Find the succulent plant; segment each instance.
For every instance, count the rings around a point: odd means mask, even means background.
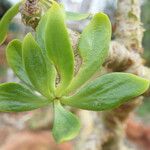
[[[53,105],[54,111],[54,120],[52,132],[56,141],[61,142],[73,139],[79,132],[80,128],[80,122],[76,115],[67,110],[65,106],[71,106],[75,108],[86,109],[84,110],[100,111],[109,110],[115,108],[128,101],[144,93],[149,88],[149,81],[135,75],[127,73],[111,73],[100,76],[94,79],[91,79],[96,72],[101,68],[108,54],[110,39],[111,41],[111,24],[107,15],[103,13],[96,13],[92,18],[89,24],[85,28],[81,34],[78,45],[78,51],[82,61],[79,71],[75,74],[74,68],[75,62],[75,58],[68,32],[66,24],[67,17],[72,17],[72,14],[67,15],[67,14],[59,4],[53,1],[50,7],[41,18],[35,31],[35,37],[30,33],[27,34],[22,41],[15,39],[8,44],[6,54],[9,65],[22,82],[23,83],[6,83],[0,84],[0,111],[5,112],[15,112],[28,111],[50,105]],[[20,3],[9,10],[0,22],[0,41],[2,42],[6,34],[8,25],[11,19],[18,11]],[[77,15],[73,17],[80,19],[89,16],[81,15]],[[56,83],[56,79],[59,75],[60,81],[57,85]]]

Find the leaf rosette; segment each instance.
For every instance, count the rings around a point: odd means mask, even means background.
[[[50,9],[43,15],[36,29],[35,39],[29,32],[22,41],[16,40],[11,41],[7,47],[7,51],[6,54],[9,66],[12,68],[15,73],[25,85],[17,83],[5,83],[0,85],[0,111],[7,112],[12,112],[27,111],[43,107],[52,104],[54,108],[54,123],[52,131],[57,142],[61,142],[73,139],[78,133],[80,129],[80,122],[78,118],[64,107],[66,105],[82,109],[96,111],[100,111],[112,109],[117,107],[133,98],[142,94],[149,88],[149,81],[135,75],[127,73],[112,73],[100,76],[91,81],[91,79],[101,68],[108,54],[110,39],[111,41],[111,24],[107,15],[103,13],[98,13],[93,16],[89,24],[85,28],[81,34],[78,45],[78,51],[82,60],[83,61],[76,75],[74,71],[75,62],[74,53],[66,24],[67,15],[73,20],[84,19],[90,15],[88,14],[80,15],[65,13],[61,6],[54,1]],[[60,81],[57,85],[56,83],[58,76]]]

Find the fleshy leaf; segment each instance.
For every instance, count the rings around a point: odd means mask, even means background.
[[[92,15],[88,13],[79,13],[66,11],[66,16],[67,20],[78,21],[86,19]]]
[[[53,93],[55,85],[55,81],[53,78],[54,74],[52,66],[49,65],[48,67],[47,63],[45,57],[44,57],[40,48],[35,41],[32,36],[30,32],[29,35],[28,33],[24,39],[23,44],[23,60],[25,68],[25,69],[32,84],[33,84],[37,91],[38,91],[42,94],[47,97],[52,96],[52,91]]]
[[[17,4],[13,6],[8,10],[0,21],[0,46],[5,40],[7,35],[8,27],[9,29],[9,24],[13,18],[19,11],[19,9],[20,3],[17,3]]]
[[[53,129],[52,128],[53,135],[56,141],[60,143],[60,142],[64,142],[65,141],[70,140],[76,137],[79,132],[80,128],[80,124],[79,120],[75,115],[70,112],[66,111],[61,105],[59,102],[55,102],[54,107],[54,111],[55,115]]]
[[[21,41],[17,40],[14,40],[10,42],[7,47],[6,52],[7,60],[9,65],[13,70],[16,75],[24,82],[28,85],[32,86],[31,85],[31,84],[30,80],[29,80],[24,68],[24,66],[22,60],[22,45]]]
[[[48,15],[46,12],[41,18],[39,23],[36,29],[36,40],[39,45],[41,48],[44,54],[46,54],[45,41],[44,42],[45,38],[45,30],[47,22],[48,16]]]
[[[48,12],[48,22],[46,26],[45,43],[49,58],[53,61],[54,65],[55,65],[60,76],[61,81],[59,87],[57,91],[58,95],[61,95],[62,90],[63,90],[68,86],[71,81],[73,77],[74,71],[74,57],[72,48],[71,44],[65,23],[65,17],[64,12],[60,6],[56,3],[54,3]]]
[[[79,43],[79,53],[82,59],[82,64],[80,69],[78,73],[73,80],[68,88],[68,89],[67,93],[71,92],[78,88],[79,87],[92,77],[101,66],[106,58],[108,54],[110,39],[111,41],[111,24],[109,20],[108,16],[102,13],[97,13],[93,18],[89,24],[83,31],[80,38]]]
[[[3,83],[5,84],[0,84],[0,111],[3,112],[14,112],[27,111],[35,109],[48,105],[51,101],[52,100],[48,100],[42,97],[37,95],[30,90],[23,86],[23,85],[15,83]]]
[[[110,109],[117,107],[122,104],[132,99],[133,98],[138,96],[142,94],[148,89],[149,85],[149,81],[137,76],[131,74],[125,73],[109,73],[111,74],[104,75],[89,83],[84,87],[80,89],[77,93],[72,96],[68,97],[62,99],[61,102],[67,105],[83,109],[90,110],[98,111]]]

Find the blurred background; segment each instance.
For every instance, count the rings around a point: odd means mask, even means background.
[[[0,150],[72,150],[73,145],[71,142],[58,145],[54,142],[50,132],[52,119],[52,113],[49,107],[48,108],[40,109],[31,112],[19,113],[0,113]],[[135,145],[136,149],[142,145],[142,148],[140,147],[140,150],[150,150],[150,98],[146,97],[141,105],[141,106],[136,109],[134,115],[129,119],[127,123],[126,134],[128,139]],[[112,22],[113,30],[115,30],[115,15],[117,7],[117,0],[59,0],[65,7],[67,11],[81,12],[85,13],[88,12],[93,13],[102,11],[108,14]],[[5,49],[7,44],[14,38],[21,38],[32,28],[26,27],[22,24],[20,19],[20,15],[17,15],[12,22],[10,26],[8,35],[7,39],[4,44],[0,46],[0,81],[1,83],[10,81],[14,81],[18,82],[18,79],[9,68],[6,61],[5,54]],[[150,0],[141,0],[141,17],[144,29],[145,29],[143,40],[143,44],[144,52],[143,56],[145,60],[145,64],[150,67]],[[20,0],[0,0],[0,19],[4,14],[11,6]],[[68,26],[73,30],[81,32],[87,22],[83,21],[73,22],[68,21]]]

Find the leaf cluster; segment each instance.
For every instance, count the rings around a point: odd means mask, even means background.
[[[8,44],[6,54],[8,63],[16,75],[20,78],[23,83],[4,83],[0,85],[0,111],[7,112],[14,112],[27,111],[53,104],[54,110],[54,123],[52,131],[57,142],[62,142],[74,138],[78,133],[80,129],[80,123],[77,117],[66,109],[65,105],[87,110],[98,111],[113,109],[135,97],[140,95],[148,89],[149,85],[149,81],[134,75],[126,73],[112,73],[100,76],[94,80],[90,80],[96,72],[100,69],[108,54],[110,39],[111,41],[111,24],[107,15],[103,13],[98,13],[93,16],[90,22],[83,31],[79,40],[78,47],[78,51],[82,59],[82,63],[76,76],[74,70],[75,62],[75,58],[70,39],[66,26],[67,14],[58,3],[54,2],[51,7],[42,17],[36,29],[35,39],[31,33],[28,33],[22,41],[15,39]],[[0,41],[3,42],[6,33],[8,24],[14,13],[15,14],[19,4],[16,4],[4,17],[0,23]],[[69,14],[69,18],[76,19],[86,18],[85,15],[79,15],[71,13],[73,14]],[[56,85],[56,79],[58,75],[61,81]]]

